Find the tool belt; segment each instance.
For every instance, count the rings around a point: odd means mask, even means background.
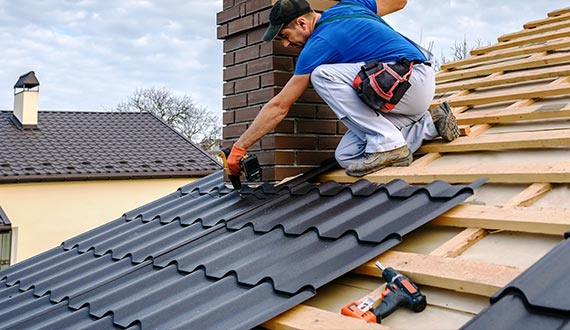
[[[411,85],[409,81],[415,61],[402,60],[395,63],[384,63],[376,61],[369,62],[362,66],[361,69],[353,81],[353,86],[359,98],[379,115],[379,111],[386,113],[394,109],[395,105],[399,102]]]

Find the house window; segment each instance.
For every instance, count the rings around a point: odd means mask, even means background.
[[[0,231],[0,270],[10,266],[11,246],[12,231],[8,230],[6,231]]]

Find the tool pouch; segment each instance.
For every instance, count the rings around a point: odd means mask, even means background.
[[[406,92],[411,86],[409,79],[412,73],[413,62],[405,60],[391,64],[375,61],[369,62],[362,66],[360,71],[353,81],[353,86],[357,94],[363,102],[373,109],[379,115],[378,111],[386,112],[390,112],[401,99]]]

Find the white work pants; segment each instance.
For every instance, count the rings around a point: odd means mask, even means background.
[[[430,140],[436,138],[438,134],[428,110],[433,99],[435,88],[435,74],[431,67],[421,64],[414,65],[410,80],[411,86],[397,105],[391,112],[378,114],[360,100],[352,86],[355,77],[364,63],[343,63],[341,64],[325,64],[318,67],[311,73],[311,81],[316,91],[335,113],[348,129],[337,147],[335,156],[340,165],[344,168],[355,162],[361,161],[365,153],[372,153],[388,151],[401,147],[407,144],[412,153],[418,149],[424,140]]]

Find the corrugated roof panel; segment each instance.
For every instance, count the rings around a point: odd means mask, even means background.
[[[570,266],[570,239],[566,239],[558,245],[509,284],[502,289],[491,298],[491,305],[466,324],[462,329],[466,330],[495,328],[500,329],[570,329],[570,286],[569,282]]]
[[[88,311],[90,320],[112,316],[113,325],[122,327],[179,328],[251,328],[277,315],[314,295],[317,289],[399,243],[403,235],[467,198],[480,183],[464,186],[453,186],[439,182],[426,186],[411,186],[401,180],[380,186],[363,180],[348,186],[332,182],[320,185],[312,185],[297,179],[292,186],[246,188],[241,194],[224,190],[218,177],[214,175],[206,179],[206,188],[194,183],[166,197],[125,214],[122,218],[65,242],[62,246],[1,271],[0,277],[6,289],[0,291],[0,300],[17,291],[27,316],[15,325],[30,324],[29,320],[47,315],[59,325],[74,324],[84,309]],[[62,310],[56,303],[65,304],[70,304]]]

